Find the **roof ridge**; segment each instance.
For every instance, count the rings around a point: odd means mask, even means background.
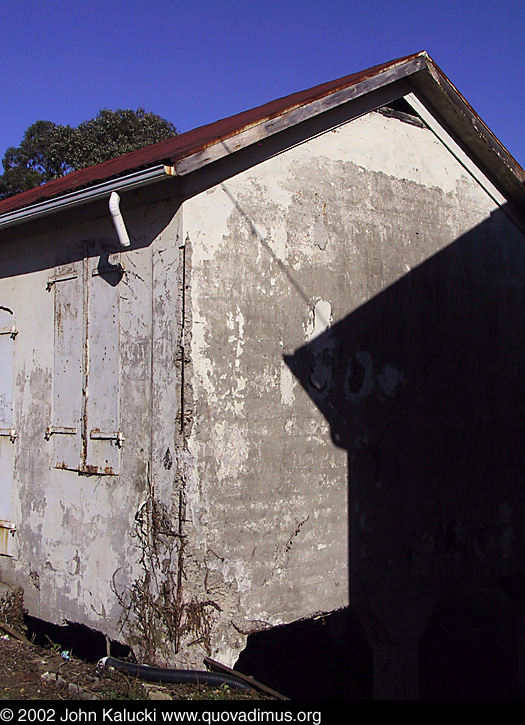
[[[381,64],[299,91],[294,92],[224,118],[203,125],[169,138],[88,167],[74,171],[64,176],[0,201],[0,214],[72,191],[97,182],[106,181],[122,174],[157,164],[170,164],[188,152],[211,145],[220,139],[228,138],[247,128],[340,90],[358,82],[421,56],[420,52]]]
[[[114,180],[161,166],[173,166],[194,155],[197,159],[192,168],[197,168],[211,160],[205,154],[199,159],[200,153],[220,142],[300,108],[370,80],[378,79],[373,88],[381,87],[381,76],[385,73],[384,85],[406,77],[412,77],[419,87],[424,84],[424,96],[430,90],[434,97],[440,94],[439,101],[446,96],[455,109],[468,118],[468,123],[473,124],[483,141],[494,150],[511,174],[519,181],[523,170],[488,128],[425,50],[418,52],[296,92],[281,97],[222,119],[217,120],[123,155],[71,173],[42,185],[0,201],[0,216],[66,195],[76,193],[97,185],[107,184]],[[269,135],[280,130],[277,125],[271,129],[266,129]],[[349,93],[336,101],[342,103],[350,99]],[[324,111],[327,106],[313,109],[314,114]],[[509,188],[515,188],[515,180],[510,178]],[[460,107],[464,104],[467,113]]]

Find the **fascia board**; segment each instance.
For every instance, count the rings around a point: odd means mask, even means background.
[[[389,86],[421,70],[426,65],[426,56],[421,56],[384,71],[375,77],[366,79],[308,104],[286,111],[276,118],[269,119],[248,128],[228,138],[220,140],[201,151],[174,162],[171,173],[175,175],[184,176],[222,158],[245,148],[300,123],[375,91]],[[398,92],[395,97],[402,95]]]
[[[432,60],[428,59],[425,69],[413,75],[410,80],[418,97],[447,130],[449,134],[455,138],[457,143],[467,151],[469,155],[498,188],[508,201],[515,203],[522,210],[525,206],[525,172],[504,146],[503,146],[459,92]]]

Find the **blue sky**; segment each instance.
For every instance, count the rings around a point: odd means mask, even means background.
[[[145,108],[171,120],[182,132],[293,92],[421,50],[427,51],[514,157],[525,167],[524,100],[525,60],[525,0],[476,0],[418,0],[371,0],[358,2],[337,0],[272,0],[243,2],[207,0],[66,0],[17,0],[0,0],[0,19],[2,27],[0,93],[3,109],[0,126],[0,157],[9,145],[18,145],[27,126],[39,118],[73,126],[96,115],[100,108]]]

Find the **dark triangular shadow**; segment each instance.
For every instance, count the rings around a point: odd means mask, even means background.
[[[288,366],[329,423],[334,444],[348,450],[349,524],[349,601],[379,648],[418,648],[432,609],[465,581],[494,581],[520,574],[524,569],[525,435],[525,237],[503,212],[499,211],[285,359]],[[517,687],[517,672],[512,672],[512,683]]]

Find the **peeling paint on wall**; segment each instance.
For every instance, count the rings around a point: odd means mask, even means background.
[[[206,653],[233,666],[250,633],[347,607],[350,600],[366,621],[403,605],[406,583],[427,595],[431,576],[490,571],[501,559],[514,566],[522,535],[514,495],[490,492],[460,515],[450,515],[448,496],[451,480],[460,489],[469,482],[478,442],[463,434],[465,429],[480,431],[480,450],[488,450],[486,420],[512,392],[502,380],[484,387],[463,345],[475,321],[470,291],[483,300],[468,271],[490,292],[521,288],[517,234],[500,221],[495,204],[428,129],[371,113],[236,173],[233,158],[231,176],[200,193],[130,209],[127,220],[134,242],[128,250],[103,256],[92,243],[109,239],[108,220],[103,218],[24,241],[16,257],[3,259],[0,304],[13,310],[18,331],[15,354],[13,519],[17,524],[17,556],[2,562],[2,577],[24,583],[30,613],[58,622],[65,618],[126,639],[138,652],[161,663],[198,665]],[[65,315],[57,314],[48,280],[56,273],[57,246],[65,264],[89,271],[84,288],[104,282],[100,262],[123,265],[119,284],[104,287],[104,304],[85,338],[101,359],[113,349],[120,397],[110,432],[122,432],[114,476],[56,466],[54,434],[46,436],[47,426],[81,429],[85,421],[52,421],[56,372],[54,338],[64,332]],[[443,349],[470,372],[460,390],[438,371],[449,361],[431,354],[436,333]],[[507,310],[494,319],[488,309],[486,339],[499,339],[502,321],[517,307],[509,294]],[[509,453],[508,478],[517,464],[509,443],[511,422],[503,422],[497,449]],[[453,430],[472,448],[463,458],[443,432]],[[441,255],[451,252],[450,285],[442,284]],[[490,349],[491,360],[504,368],[505,347]],[[115,320],[111,342],[102,332],[111,312]],[[461,407],[473,381],[478,383],[476,399]],[[506,251],[490,251],[491,240],[505,237]],[[384,626],[401,632],[395,612]],[[514,369],[520,371],[521,358],[511,345]],[[115,403],[115,381],[105,397]],[[501,271],[500,282],[489,277],[494,269]],[[455,331],[453,344],[445,334],[449,327]],[[90,382],[80,392],[89,400]],[[457,242],[467,235],[466,252]]]

